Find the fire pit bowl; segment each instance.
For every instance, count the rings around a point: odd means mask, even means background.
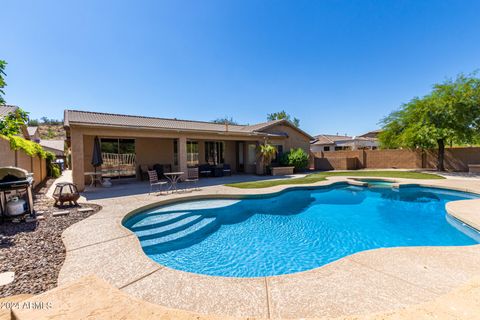
[[[79,193],[76,185],[72,183],[64,182],[66,183],[58,183],[55,188],[53,195],[53,197],[55,200],[55,205],[57,206],[58,202],[62,207],[65,202],[69,202],[70,207],[74,204],[74,205],[78,205],[77,200],[79,199],[80,195]]]

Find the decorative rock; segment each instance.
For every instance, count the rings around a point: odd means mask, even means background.
[[[27,217],[25,220],[26,223],[29,223],[37,221],[38,220],[34,217]]]
[[[2,272],[4,273],[0,273],[0,286],[6,285],[12,282],[13,282],[15,273],[13,272]]]
[[[81,204],[85,208],[90,207],[95,209],[91,212],[78,212],[77,207],[68,209],[69,213],[59,218],[51,218],[54,211],[60,211],[53,208],[53,200],[46,197],[46,192],[54,180],[50,178],[34,195],[34,207],[39,223],[25,223],[23,219],[19,224],[7,219],[0,224],[0,272],[12,271],[16,273],[13,282],[0,286],[0,297],[8,297],[8,301],[12,300],[12,295],[25,294],[37,294],[52,289],[57,286],[58,273],[65,259],[66,252],[61,236],[63,231],[71,225],[92,215],[100,209],[99,205],[89,204]],[[10,319],[10,310],[0,308],[0,319],[4,320],[2,311],[7,311],[8,317],[5,319]],[[35,315],[32,319],[40,319],[41,317]],[[2,298],[0,299],[1,306]]]
[[[92,208],[81,208],[77,210],[79,211],[77,212],[87,212],[94,211],[94,209]]]
[[[53,212],[53,214],[51,214],[55,217],[58,216],[62,216],[70,214],[69,213],[69,211],[56,211],[58,212]]]

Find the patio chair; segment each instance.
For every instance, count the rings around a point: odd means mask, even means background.
[[[191,190],[199,190],[198,186],[199,176],[199,168],[197,167],[190,167],[192,168],[188,168],[187,174],[187,178],[183,181],[187,183],[191,186],[193,184],[194,188],[190,187]]]
[[[148,170],[149,179],[150,185],[150,189],[149,196],[153,191],[154,187],[158,186],[159,190],[160,194],[162,186],[166,186],[168,182],[164,181],[159,181],[157,173],[155,170]]]
[[[139,176],[142,181],[148,179],[148,171],[152,169],[147,165],[139,165]]]
[[[212,173],[211,166],[207,164],[203,164],[198,167],[198,168],[200,176],[204,177],[208,177],[211,176]]]
[[[232,175],[231,168],[229,164],[224,164],[223,167],[223,175],[227,175],[231,176]]]

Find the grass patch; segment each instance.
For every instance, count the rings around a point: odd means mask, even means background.
[[[309,184],[324,180],[328,177],[333,176],[369,177],[394,178],[419,179],[444,179],[444,177],[434,174],[409,171],[349,171],[347,172],[323,172],[311,174],[301,178],[256,181],[227,184],[225,185],[227,186],[239,188],[265,188],[279,185],[302,184]]]

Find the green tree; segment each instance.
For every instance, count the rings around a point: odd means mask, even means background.
[[[299,127],[300,120],[298,118],[294,117],[293,116],[293,121],[291,115],[287,114],[283,109],[282,111],[278,112],[271,113],[267,115],[267,120],[271,121],[276,120],[280,120],[284,119],[289,121],[297,127]]]
[[[30,126],[31,126],[35,127],[39,125],[39,121],[36,119],[29,119],[28,124]]]
[[[228,118],[229,117],[225,117],[223,118],[218,118],[212,121],[213,123],[226,124],[232,125],[236,125],[239,124],[235,121],[234,121],[232,117]]]
[[[4,79],[4,75],[5,77],[6,75],[4,71],[6,67],[7,64],[6,61],[2,60],[0,60],[0,104],[4,104],[5,102],[3,95],[5,95],[3,89],[6,85],[6,83]]]
[[[472,75],[465,75],[461,74],[455,79],[434,85],[432,92],[422,98],[417,97],[405,104],[397,111],[393,112],[383,120],[383,130],[379,136],[382,147],[387,148],[397,148],[401,147],[414,148],[438,148],[437,170],[444,171],[444,165],[445,145],[449,143],[464,144],[473,143],[478,140],[480,129],[480,79]]]
[[[265,140],[265,143],[258,146],[258,156],[264,167],[264,172],[266,172],[266,167],[271,164],[272,161],[277,153],[277,150],[275,146],[268,144]]]
[[[12,112],[5,116],[0,119],[0,134],[6,136],[10,136],[15,135],[21,133],[22,128],[28,121],[28,113],[19,108],[16,111]]]

